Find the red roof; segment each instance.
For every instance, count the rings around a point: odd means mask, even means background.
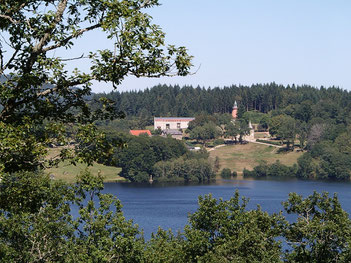
[[[151,134],[150,130],[130,130],[130,134],[132,135],[139,136],[141,134],[145,134],[145,133],[150,136],[151,136]]]

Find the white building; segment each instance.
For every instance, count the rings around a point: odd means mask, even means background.
[[[178,129],[176,130],[183,129],[187,129],[190,121],[194,120],[196,118],[190,117],[154,117],[154,128],[155,130],[159,129],[163,130],[170,129]]]

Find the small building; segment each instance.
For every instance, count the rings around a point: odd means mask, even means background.
[[[154,117],[154,128],[155,130],[160,129],[163,131],[164,130],[170,129],[172,130],[187,129],[190,121],[194,120],[196,118],[192,117]]]
[[[169,135],[173,138],[179,140],[181,140],[183,136],[183,134],[180,130],[174,129],[167,129],[162,131],[162,135],[166,137]]]
[[[130,130],[130,132],[129,132],[131,135],[138,136],[142,134],[147,134],[148,136],[152,136],[151,132],[149,131],[151,130]]]

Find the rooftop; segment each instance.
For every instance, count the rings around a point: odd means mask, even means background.
[[[141,134],[146,134],[150,136],[151,136],[151,134],[150,130],[130,130],[130,134],[135,136],[139,136]]]

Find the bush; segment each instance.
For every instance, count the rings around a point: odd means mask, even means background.
[[[214,143],[214,146],[220,145],[225,143],[224,139],[218,139],[214,140],[213,145]]]
[[[296,165],[291,167],[289,167],[285,165],[280,163],[278,159],[274,164],[269,165],[268,168],[267,174],[268,176],[279,177],[295,177],[296,175],[297,167]]]
[[[222,178],[229,179],[227,178],[231,178],[232,174],[231,175],[231,170],[228,168],[224,168],[223,170],[222,168],[221,174],[220,174]]]
[[[246,177],[251,177],[255,176],[255,172],[253,171],[247,170],[245,167],[243,171],[243,176]]]
[[[258,139],[256,139],[256,142],[260,142],[269,144],[281,146],[281,143],[280,142],[270,141]]]

